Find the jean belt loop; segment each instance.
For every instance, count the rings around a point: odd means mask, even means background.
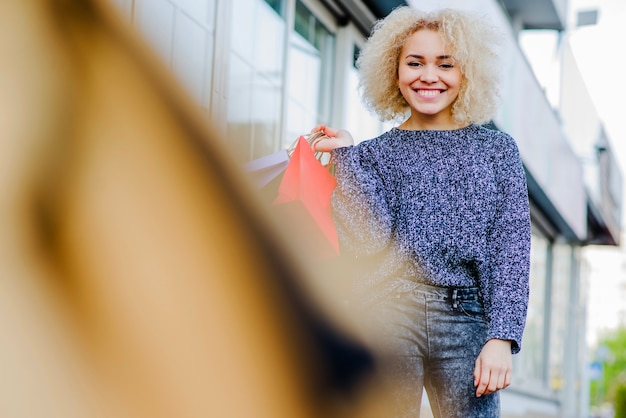
[[[454,288],[452,294],[452,305],[453,309],[457,309],[458,307],[458,289]]]

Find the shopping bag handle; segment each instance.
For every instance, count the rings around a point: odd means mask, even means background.
[[[319,141],[329,137],[322,131],[317,131],[305,135],[301,135],[307,142],[311,147],[313,149],[314,153],[316,159],[321,162],[324,152],[320,151],[315,151],[315,146]],[[299,136],[287,150],[289,156],[290,158],[295,150],[297,144],[300,137]]]

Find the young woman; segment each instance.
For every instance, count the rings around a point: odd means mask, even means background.
[[[530,240],[530,219],[525,175],[515,141],[506,133],[480,126],[490,120],[497,104],[498,67],[493,46],[498,34],[483,21],[466,12],[444,10],[428,14],[406,7],[397,9],[376,25],[358,60],[363,101],[384,120],[400,120],[399,126],[373,139],[355,145],[349,132],[318,125],[329,137],[316,144],[316,150],[331,152],[336,168],[337,187],[333,197],[333,209],[343,253],[355,258],[360,269],[354,278],[353,301],[365,323],[373,327],[375,343],[394,389],[393,396],[398,416],[419,416],[422,390],[425,386],[435,417],[499,417],[499,390],[510,385],[512,372],[512,354],[519,351],[527,311]]]

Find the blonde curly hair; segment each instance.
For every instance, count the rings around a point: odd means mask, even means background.
[[[452,114],[455,121],[462,125],[474,122],[481,124],[489,121],[495,112],[499,96],[498,87],[500,73],[495,48],[500,38],[495,28],[470,13],[449,9],[426,13],[410,7],[404,6],[395,9],[385,18],[377,22],[357,61],[357,67],[360,72],[359,90],[366,107],[377,114],[382,121],[403,121],[408,115],[409,107],[398,87],[398,77],[399,55],[407,38],[420,29],[434,30],[441,35],[445,47],[459,66],[462,74],[462,81],[459,94],[453,105]]]

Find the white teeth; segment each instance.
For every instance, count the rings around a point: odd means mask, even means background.
[[[440,94],[440,91],[438,90],[418,90],[418,94],[424,96],[435,96]]]

